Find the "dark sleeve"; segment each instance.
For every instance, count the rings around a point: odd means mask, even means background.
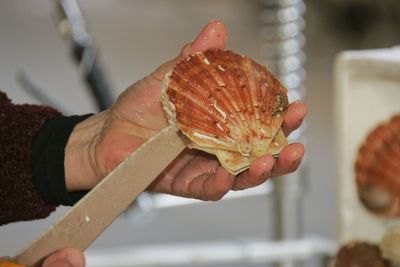
[[[69,193],[66,189],[64,171],[64,150],[70,134],[75,125],[91,115],[64,117],[56,110],[49,107],[36,105],[18,105],[12,104],[5,94],[0,91],[0,225],[12,222],[37,219],[47,217],[59,204],[72,205],[84,195],[86,191],[73,192]]]
[[[47,120],[34,138],[32,148],[32,167],[33,181],[37,189],[48,203],[67,205],[73,205],[88,192],[86,190],[82,191],[68,192],[66,188],[64,164],[64,150],[70,135],[75,125],[92,115],[88,114],[86,115],[64,117],[66,116],[57,116]]]
[[[47,119],[61,114],[52,108],[34,105],[13,105],[4,93],[0,92],[0,212],[0,225],[16,221],[29,220],[46,217],[54,210],[56,206],[52,204],[46,203],[42,196],[36,189],[32,181],[31,160],[31,152],[32,140],[43,124]]]

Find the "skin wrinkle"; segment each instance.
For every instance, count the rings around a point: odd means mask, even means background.
[[[132,122],[139,127],[135,127],[135,130],[142,128],[151,130],[152,131],[158,131],[168,125],[167,120],[165,116],[160,116],[158,115],[164,112],[160,101],[159,100],[161,83],[155,80],[147,78],[147,77],[137,82],[126,90],[121,97],[120,96],[117,100],[115,112],[118,112],[120,117],[115,118],[120,118],[124,121]],[[142,104],[146,102],[146,106]],[[151,137],[150,134],[147,138]]]
[[[203,180],[204,172],[206,172],[209,176],[215,173],[217,168],[218,168],[219,164],[216,164],[211,167],[204,167],[210,160],[208,155],[201,155],[204,154],[197,151],[195,153],[202,156],[198,158],[193,158],[186,164],[184,169],[183,169],[177,174],[177,178],[174,182],[173,188],[178,191],[184,190],[182,191],[192,192],[197,179],[198,180]],[[197,165],[197,172],[193,175],[187,175],[186,172],[191,169],[190,166],[192,165]],[[183,188],[179,189],[180,183],[183,182],[184,186]],[[198,193],[194,194],[199,197]]]
[[[176,192],[182,194],[186,196],[185,192],[190,192],[191,184],[196,177],[198,177],[198,175],[193,175],[192,177],[188,175],[184,174],[188,168],[185,168],[192,164],[193,160],[197,160],[192,158],[185,164],[181,171],[177,173],[176,177],[177,177],[173,182],[171,188],[172,186],[172,192]]]
[[[229,172],[225,172],[225,175],[224,180],[228,180],[231,182],[227,183],[219,183],[222,185],[226,184],[225,185],[225,186],[217,188],[218,199],[217,200],[221,199],[225,194],[225,192],[229,191],[230,187],[231,189],[235,182],[235,177],[231,174]],[[217,179],[218,176],[214,176],[213,179]]]
[[[239,175],[238,179],[236,179],[235,184],[233,188],[233,190],[243,190],[255,184],[258,185],[266,181],[268,177],[269,176],[264,176],[264,172],[259,174],[259,170],[266,169],[271,169],[272,165],[274,164],[274,160],[272,157],[268,156],[263,156],[255,161],[254,165],[251,166],[248,172]],[[264,168],[260,168],[261,165]],[[268,159],[268,161],[265,160]]]
[[[170,182],[166,184],[167,188],[160,188],[160,192],[161,191],[165,193],[170,192],[175,192],[174,188],[174,184],[175,184],[177,179],[173,178],[178,177],[182,174],[181,173],[185,168],[191,161],[195,155],[194,153],[186,153],[186,155],[184,150],[181,155],[179,155],[177,159],[172,162],[146,190],[150,190],[154,189],[154,184],[156,184],[158,179],[163,178]],[[173,171],[178,168],[178,172]],[[190,150],[187,147],[186,150]]]
[[[212,177],[210,174],[208,180],[210,184],[209,186],[212,186],[213,184],[220,185],[216,187],[213,188],[215,189],[214,198],[213,195],[208,196],[211,200],[216,201],[220,200],[225,194],[228,189],[231,188],[234,182],[234,176],[229,173],[226,173],[224,178],[222,175],[224,181],[228,179],[232,181],[229,183],[216,183],[215,180],[216,180],[218,176],[213,175]],[[220,186],[223,185],[222,187]]]
[[[112,158],[108,160],[103,164],[97,164],[97,166],[106,166],[106,169],[100,170],[100,171],[92,165],[93,170],[98,177],[103,177],[107,175],[124,159],[135,149],[145,142],[148,138],[156,134],[157,130],[150,130],[144,126],[139,124],[134,121],[128,121],[118,110],[114,110],[112,114],[107,116],[103,128],[103,134],[95,146],[95,160],[90,161],[97,163],[101,162],[102,154],[106,152],[102,152],[102,148],[101,141],[105,139],[104,137],[105,129],[110,129],[114,127],[111,131],[116,131],[115,129],[118,127],[122,129],[130,128],[130,133],[127,134],[130,135],[138,141],[134,146],[126,147],[116,151],[120,152],[111,156]],[[117,119],[120,121],[119,126],[114,126],[112,122]],[[127,127],[123,127],[123,124],[128,124],[133,128]],[[104,151],[108,149],[105,145]],[[112,140],[108,140],[108,142],[112,142]]]
[[[160,176],[163,176],[165,180],[173,181],[169,183],[168,182],[167,187],[169,187],[163,190],[162,189],[159,191],[166,192],[173,192],[173,184],[174,184],[173,182],[174,178],[172,174],[169,173],[164,170],[161,174]],[[146,190],[150,190],[150,189],[152,186],[154,182],[149,186],[150,187]]]
[[[102,175],[100,174],[105,172],[105,170],[102,170],[102,164],[99,164],[99,160],[97,156],[98,154],[98,145],[100,144],[100,140],[104,137],[104,130],[105,126],[109,120],[109,113],[104,113],[106,118],[105,117],[104,123],[101,127],[101,129],[90,142],[89,147],[91,147],[90,151],[92,151],[89,156],[89,165],[92,170],[93,170],[97,177],[101,176]]]
[[[160,129],[153,127],[149,127],[135,120],[131,120],[127,118],[125,114],[121,113],[117,108],[114,113],[115,118],[127,123],[133,127],[131,131],[133,135],[141,137],[145,139],[150,137],[157,133]],[[144,135],[140,135],[141,131],[143,134],[143,129],[150,131]],[[143,117],[147,115],[146,113],[143,113]],[[134,110],[130,111],[133,112],[138,110]],[[161,101],[160,104],[160,108],[162,108],[161,105]],[[140,122],[141,118],[139,118]]]
[[[97,177],[101,176],[102,171],[103,173],[107,170],[101,170],[101,167],[96,167],[99,166],[103,166],[98,162],[100,161],[97,155],[98,155],[98,146],[99,142],[98,139],[94,139],[91,143],[92,150],[90,151],[93,151],[89,159],[89,165],[91,169],[95,171]]]
[[[205,186],[207,179],[208,176],[204,175],[200,175],[199,177],[198,175],[196,180],[192,179],[191,183],[189,185],[188,191],[191,192],[193,192],[193,196],[201,200],[205,200],[206,198],[206,196],[204,196],[203,192],[205,192]],[[200,186],[197,185],[200,184]]]
[[[75,128],[68,141],[71,145],[66,147],[65,163],[67,166],[68,162],[73,162],[70,164],[79,166],[84,170],[84,163],[88,161],[89,168],[88,172],[94,171],[96,174],[97,168],[94,168],[96,162],[93,163],[95,150],[90,148],[96,148],[92,145],[97,139],[98,135],[101,131],[101,124],[102,120],[96,118],[92,121],[90,120],[88,125],[80,125],[78,124]],[[66,184],[69,191],[73,191],[78,188],[90,188],[90,182],[87,181],[97,182],[96,175],[92,175],[95,177],[89,177],[85,176],[85,181],[82,185],[82,181],[81,177],[74,177],[70,172],[68,168],[66,168],[65,173],[66,176],[70,182]],[[90,139],[90,136],[88,136],[88,130],[94,132],[95,138]],[[76,153],[76,157],[69,156],[75,151],[81,151],[83,146],[84,150],[80,153]],[[77,136],[78,135],[82,136],[82,140],[78,139]],[[73,164],[74,161],[77,164]],[[101,115],[104,116],[104,113]]]
[[[220,199],[226,193],[227,189],[227,184],[223,190],[224,191],[222,196],[220,190],[216,187],[221,184],[216,182],[216,178],[215,174],[220,170],[220,165],[218,164],[213,167],[214,168],[209,168],[208,171],[203,171],[203,174],[199,175],[199,177],[202,177],[203,181],[202,180],[201,186],[197,186],[199,189],[203,189],[197,192],[198,197],[203,199],[204,200],[208,200],[206,199],[213,201]],[[195,187],[196,186],[196,182],[194,179],[193,183],[193,187]],[[209,159],[205,159],[205,161],[209,161]],[[211,188],[211,191],[206,189]],[[200,180],[197,182],[200,183]],[[208,191],[208,196],[207,194]]]
[[[304,155],[304,148],[298,143],[294,143],[287,146],[295,146],[296,148],[297,149],[292,149],[293,151],[286,157],[291,158],[286,160],[289,165],[289,166],[284,165],[280,159],[279,157],[273,167],[271,172],[273,176],[279,176],[289,172],[293,172],[294,171],[298,168],[301,161],[298,162],[293,165],[292,164],[295,160],[299,155]],[[283,152],[284,154],[287,150],[287,147]]]
[[[204,195],[204,192],[207,192],[207,185],[208,185],[207,183],[210,179],[210,175],[207,176],[206,174],[202,175],[206,177],[204,177],[204,183],[203,181],[202,186],[198,187],[199,188],[199,192],[197,192],[197,195],[200,197]],[[207,198],[211,200],[211,201],[215,201],[214,200],[216,196],[212,196]],[[202,197],[203,199],[206,197]]]

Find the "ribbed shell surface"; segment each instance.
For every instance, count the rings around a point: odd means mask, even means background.
[[[357,187],[359,196],[362,202],[371,212],[382,215],[400,217],[400,114],[393,117],[390,121],[379,125],[371,131],[360,148],[355,166]]]
[[[247,168],[254,159],[265,154],[277,154],[287,142],[285,137],[281,131],[281,127],[288,104],[286,90],[281,84],[266,68],[247,57],[235,53],[231,51],[209,50],[204,52],[195,53],[178,63],[167,76],[162,96],[164,105],[171,123],[176,125],[193,143],[193,147],[217,155],[224,166],[229,165],[227,169],[240,165],[239,170],[231,170],[232,174]],[[232,152],[237,154],[234,156],[229,154]]]

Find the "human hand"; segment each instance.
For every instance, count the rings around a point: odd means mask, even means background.
[[[53,253],[46,257],[41,265],[41,267],[85,267],[85,258],[82,252],[75,248],[68,247],[57,251]],[[7,258],[0,258],[0,267],[25,267],[25,265],[20,264]]]
[[[44,261],[42,265],[42,267],[84,267],[85,265],[85,258],[83,253],[79,250],[78,249],[69,247],[70,248],[65,248],[57,251],[48,256]]]
[[[160,100],[160,93],[165,74],[179,61],[194,52],[210,49],[225,49],[227,38],[227,30],[221,22],[211,21],[202,31],[195,40],[184,47],[176,58],[162,65],[152,73],[143,79],[137,82],[124,91],[110,108],[103,112],[89,118],[77,125],[71,135],[66,148],[65,165],[67,188],[71,191],[91,188],[95,185],[130,154],[152,136],[168,125]],[[292,172],[297,169],[304,153],[303,145],[295,143],[284,148],[277,160],[267,155],[261,157],[254,162],[248,170],[235,177],[227,172],[218,162],[216,158],[199,151],[187,149],[170,164],[148,188],[149,191],[166,193],[186,197],[196,198],[206,200],[218,200],[230,190],[240,190],[256,186],[266,181],[269,177],[281,175]],[[286,117],[282,127],[286,136],[300,125],[307,111],[306,106],[301,103],[291,103],[288,108]]]

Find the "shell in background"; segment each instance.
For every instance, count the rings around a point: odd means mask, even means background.
[[[356,176],[356,182],[358,190],[358,194],[361,201],[367,209],[376,214],[391,217],[396,217],[400,216],[400,115],[396,115],[390,121],[377,126],[373,131],[371,131],[360,148],[355,166]]]
[[[7,257],[0,257],[0,267],[28,267],[28,266],[18,263],[15,259]]]
[[[247,57],[239,55],[230,51],[208,50],[209,51],[195,53],[178,63],[166,77],[162,94],[162,101],[171,125],[176,125],[192,142],[191,147],[202,150],[217,156],[223,166],[232,173],[236,174],[248,168],[257,157],[267,154],[278,155],[287,142],[281,128],[288,104],[287,91],[281,84],[266,68]]]
[[[400,225],[393,227],[386,231],[380,243],[380,248],[382,252],[384,258],[388,259],[394,266],[400,266]]]
[[[382,256],[382,253],[378,245],[365,242],[357,241],[353,241],[343,245],[340,247],[334,260],[334,267],[357,267],[355,266],[364,267],[392,267],[389,261],[385,260]]]

